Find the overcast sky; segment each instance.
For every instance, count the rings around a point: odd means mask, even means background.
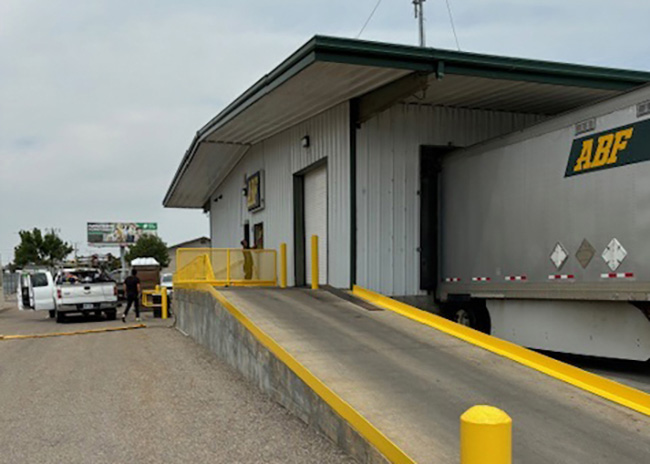
[[[247,88],[315,34],[356,37],[378,0],[250,0],[246,1],[204,0],[0,0],[0,253],[4,262],[11,258],[21,229],[58,228],[63,238],[87,253],[85,229],[87,221],[117,221],[158,222],[161,236],[169,245],[210,233],[207,218],[200,210],[166,210],[160,204],[183,154],[198,129]],[[650,71],[650,3],[645,0],[489,0],[450,0],[461,49],[468,51],[609,66]],[[418,39],[411,0],[383,0],[361,38],[414,45]],[[441,48],[456,48],[444,0],[426,0],[425,7],[428,45]]]

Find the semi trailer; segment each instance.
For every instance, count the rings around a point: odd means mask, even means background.
[[[464,149],[450,151],[449,147],[421,147],[421,207],[427,210],[421,220],[421,287],[435,294],[450,319],[534,349],[645,361],[650,357],[650,86],[644,87],[558,116],[517,132]]]

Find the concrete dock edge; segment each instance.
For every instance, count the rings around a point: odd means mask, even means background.
[[[413,462],[409,457],[342,400],[317,379],[279,346],[272,346],[275,342],[257,328],[215,290],[204,286],[204,288],[175,288],[174,302],[178,328],[226,362],[273,399],[293,413],[308,425],[327,437],[360,463]]]

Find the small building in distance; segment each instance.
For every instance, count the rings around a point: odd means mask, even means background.
[[[162,270],[162,273],[176,273],[176,251],[180,248],[210,248],[210,239],[207,237],[200,237],[187,241],[168,247],[170,261],[168,266]]]

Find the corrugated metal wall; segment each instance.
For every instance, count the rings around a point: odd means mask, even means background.
[[[323,158],[327,158],[329,202],[328,209],[329,257],[328,255],[329,283],[337,287],[348,287],[350,283],[350,171],[349,106],[346,102],[253,146],[233,170],[225,181],[212,196],[213,199],[222,196],[217,202],[212,201],[210,211],[212,247],[238,247],[243,235],[243,225],[246,220],[250,222],[252,240],[253,224],[264,222],[265,248],[278,249],[281,242],[286,242],[288,247],[288,284],[294,285],[293,206],[293,174],[306,168]],[[245,177],[259,170],[265,170],[265,209],[255,213],[248,213],[242,193]],[[301,146],[301,139],[309,134],[311,145],[308,149]]]
[[[463,147],[528,126],[543,118],[536,115],[439,107],[424,105],[398,104],[363,124],[357,135],[357,206],[358,210],[357,231],[357,284],[388,295],[416,295],[422,293],[419,289],[419,149],[420,145],[451,145]]]

